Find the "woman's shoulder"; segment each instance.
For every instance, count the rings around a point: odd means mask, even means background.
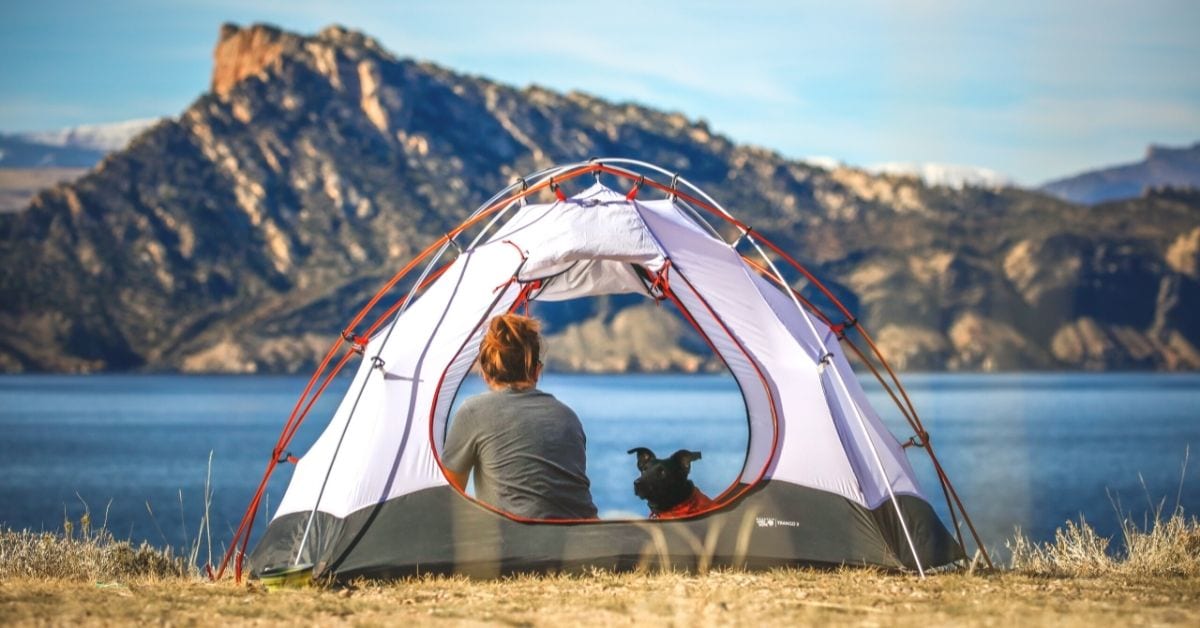
[[[569,413],[574,414],[571,408],[551,394],[536,388],[517,391],[503,390],[486,391],[470,397],[463,401],[459,411],[476,412],[480,410],[491,410],[501,407],[525,407],[531,404],[547,407],[554,407]]]
[[[575,416],[574,411],[566,404],[550,393],[537,389],[533,389],[530,393],[530,395],[544,405],[557,408],[562,412]]]
[[[460,410],[479,407],[490,407],[503,402],[502,393],[501,391],[488,390],[471,396],[465,399],[461,405]]]
[[[455,414],[456,420],[468,417],[482,415],[486,416],[503,402],[498,400],[494,391],[486,391],[484,392],[464,399]]]

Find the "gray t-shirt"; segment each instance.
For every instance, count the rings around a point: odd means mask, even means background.
[[[597,512],[590,495],[590,483],[586,474],[585,436],[581,423],[574,412],[551,395],[535,389],[521,391],[505,390],[487,392],[466,400],[455,415],[446,438],[442,461],[447,468],[465,476],[473,469],[475,493],[479,500],[518,516],[539,519],[594,518]]]

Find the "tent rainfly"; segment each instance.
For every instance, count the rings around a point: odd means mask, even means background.
[[[430,572],[493,576],[517,571],[630,568],[649,565],[682,568],[855,564],[918,571],[954,563],[965,558],[960,516],[987,557],[905,391],[867,333],[846,308],[798,262],[685,179],[653,165],[626,159],[603,159],[543,170],[507,187],[397,273],[354,318],[320,364],[287,421],[261,483],[215,576],[220,577],[232,561],[240,579],[247,555],[251,576],[304,564],[323,578],[388,577]],[[534,301],[553,301],[616,293],[638,293],[673,304],[728,368],[744,396],[749,432],[744,467],[708,511],[677,519],[558,521],[526,520],[470,498],[448,482],[440,458],[452,403],[474,360],[488,319]],[[352,383],[323,433],[299,460],[286,451],[297,429],[333,377],[357,356],[362,357]],[[882,423],[846,359],[847,348],[878,378],[916,434],[902,444]],[[953,535],[941,522],[916,481],[905,450],[911,446],[925,450],[933,463],[953,522]],[[287,491],[253,552],[245,552],[270,473],[286,462],[296,464]],[[791,286],[776,261],[802,274],[837,310],[837,322]],[[569,199],[559,185],[591,173],[596,183]],[[363,327],[367,314],[394,301],[373,324]],[[604,185],[605,179],[626,183],[621,193]],[[851,335],[869,345],[869,354],[859,349]]]

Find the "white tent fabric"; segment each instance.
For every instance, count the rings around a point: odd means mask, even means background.
[[[537,300],[565,300],[589,295],[647,291],[631,264],[655,273],[665,268],[669,287],[719,353],[744,392],[750,426],[749,453],[739,481],[750,485],[761,477],[835,493],[870,509],[889,499],[888,491],[922,497],[903,449],[873,410],[833,336],[818,337],[829,330],[797,308],[790,297],[748,268],[734,248],[704,230],[668,199],[640,202],[598,184],[566,201],[522,206],[483,244],[467,250],[406,311],[369,341],[357,374],[328,427],[297,465],[290,485],[274,517],[316,510],[339,517],[421,489],[448,484],[435,459],[435,446],[440,448],[454,395],[474,362],[483,327],[491,316],[509,310],[526,281],[543,279]]]

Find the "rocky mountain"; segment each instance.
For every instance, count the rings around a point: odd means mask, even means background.
[[[0,368],[9,371],[171,370],[240,372],[305,370],[379,284],[411,256],[520,173],[593,156],[632,156],[679,170],[810,265],[872,326],[885,351],[901,368],[971,370],[1046,368],[1200,369],[1200,195],[1157,190],[1135,199],[1090,208],[1019,189],[929,187],[915,177],[873,174],[843,166],[829,171],[736,142],[681,114],[534,87],[515,88],[391,54],[370,37],[336,26],[306,37],[266,26],[224,26],[219,34],[211,89],[176,118],[160,121],[80,180],[40,193],[24,213],[0,215]],[[625,296],[536,307],[549,326],[551,367],[584,370],[694,370],[711,364],[702,346],[665,308]]]
[[[1095,170],[1046,183],[1040,189],[1066,201],[1088,204],[1138,197],[1147,189],[1165,187],[1200,188],[1200,141],[1190,146],[1177,148],[1150,145],[1143,160],[1134,163]]]

